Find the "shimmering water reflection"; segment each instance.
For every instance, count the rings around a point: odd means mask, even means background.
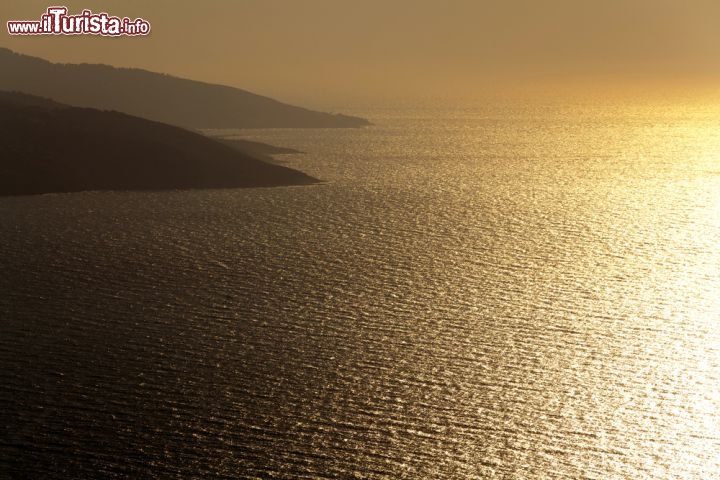
[[[710,478],[720,475],[720,334],[716,324],[720,318],[720,114],[701,108],[504,107],[361,112],[377,123],[363,130],[277,130],[242,132],[243,137],[307,151],[281,160],[328,182],[300,188],[151,193],[88,193],[0,199],[0,424],[0,474],[60,477],[397,478]]]

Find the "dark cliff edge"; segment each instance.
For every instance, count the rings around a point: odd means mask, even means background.
[[[259,187],[317,184],[316,179],[296,170],[265,162],[253,155],[221,143],[198,133],[117,112],[67,106],[50,100],[16,92],[0,92],[0,196],[95,190],[148,190]]]
[[[43,59],[17,53],[5,48],[0,48],[0,90],[22,92],[49,98],[69,105],[117,111],[161,122],[193,129],[214,128],[333,128],[360,127],[370,124],[366,119],[344,115],[319,112],[287,104],[237,88],[185,79],[139,69],[121,68],[98,64],[55,64]]]

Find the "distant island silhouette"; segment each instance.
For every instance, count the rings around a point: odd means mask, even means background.
[[[210,138],[261,159],[272,162],[278,161],[270,155],[293,154],[298,154],[305,153],[295,149],[271,145],[260,142],[236,138],[230,138],[220,135],[209,135]]]
[[[324,113],[282,103],[273,99],[232,87],[201,82],[133,68],[120,68],[99,64],[55,64],[43,59],[17,53],[5,48],[0,48],[0,90],[22,92],[49,98],[69,105],[117,111],[161,122],[188,128],[318,128],[359,127],[370,124],[366,119],[344,115]]]
[[[91,190],[147,190],[257,187],[312,184],[319,181],[303,173],[283,166],[265,162],[252,153],[242,151],[242,142],[231,146],[195,132],[118,112],[68,106],[48,99],[17,92],[0,92],[0,195],[18,195]]]

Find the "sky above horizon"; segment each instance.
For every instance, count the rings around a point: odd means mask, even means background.
[[[609,0],[599,1],[557,0],[452,0],[442,1],[420,0],[271,0],[205,1],[75,0],[58,3],[67,6],[70,14],[78,14],[85,9],[133,19],[141,17],[152,24],[152,32],[148,37],[52,36],[11,36],[4,30],[0,46],[56,62],[97,63],[143,68],[188,78],[235,86],[288,101],[319,105],[364,99],[472,96],[511,88],[544,85],[559,87],[619,85],[643,87],[680,85],[684,88],[713,85],[720,77],[720,1],[714,0]],[[1,20],[38,20],[51,4],[34,0],[5,0],[0,7]]]

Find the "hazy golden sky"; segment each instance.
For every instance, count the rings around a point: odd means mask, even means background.
[[[141,1],[137,0],[52,2],[31,0],[2,0],[0,7],[1,20],[37,20],[49,5],[66,5],[72,15],[84,9],[132,18],[142,17],[153,25],[149,37],[41,36],[9,36],[4,26],[0,46],[61,62],[87,62],[139,67],[190,78],[233,85],[290,101],[319,104],[350,99],[401,96],[463,96],[516,84],[607,82],[649,83],[704,82],[720,77],[720,0],[442,0],[267,0]]]

